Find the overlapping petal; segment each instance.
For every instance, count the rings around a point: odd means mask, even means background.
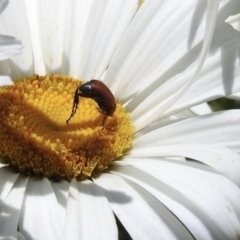
[[[240,126],[239,122],[240,112],[239,110],[232,110],[204,115],[180,121],[175,121],[159,128],[159,124],[156,124],[142,133],[140,132],[137,134],[139,135],[133,144],[133,148],[128,155],[131,157],[141,157],[178,156],[186,157],[200,161],[214,168],[240,186],[240,167],[239,142]]]
[[[111,210],[109,203],[104,195],[98,187],[92,182],[87,180],[83,182],[78,182],[75,180],[73,180],[69,189],[69,195],[67,203],[67,213],[65,229],[65,235],[64,239],[117,239],[118,234],[116,225],[113,213]]]
[[[3,60],[7,59],[11,57],[21,53],[22,47],[21,43],[15,38],[10,36],[4,35],[0,35],[0,61]]]
[[[203,165],[196,163],[191,163],[175,161],[169,161],[158,159],[146,159],[142,160],[136,159],[126,159],[126,161],[116,163],[116,165],[123,165],[122,167],[118,166],[111,171],[111,173],[124,177],[136,183],[154,196],[170,210],[174,214],[175,214],[193,235],[195,239],[238,239],[240,231],[240,227],[239,216],[240,216],[239,201],[240,193],[239,188],[226,178],[214,172],[209,168]]]
[[[191,235],[172,213],[166,210],[165,206],[160,202],[156,200],[153,196],[132,182],[128,182],[125,178],[107,174],[104,174],[99,178],[93,181],[102,188],[104,193],[108,199],[114,212],[125,227],[133,239],[158,239],[160,235],[162,239],[192,239]]]
[[[16,230],[18,227],[19,219],[23,201],[25,191],[28,180],[29,179],[22,176],[19,176],[17,180],[13,186],[11,190],[4,201],[5,202],[1,202],[0,209],[1,209],[0,220],[0,235],[2,239],[15,239],[17,238],[17,234]]]
[[[231,144],[239,140],[240,127],[239,120],[240,114],[240,110],[229,110],[196,117],[188,119],[167,125],[168,126],[153,129],[153,127],[149,132],[137,137],[133,144],[133,149],[141,148],[147,146],[151,145],[160,146],[165,146],[188,143],[193,143],[211,144],[222,145],[231,148]]]
[[[41,181],[34,179],[30,178],[27,185],[21,210],[20,218],[19,223],[19,231],[28,239],[49,239],[47,240],[56,239],[63,239],[64,229],[64,225],[65,219],[61,217],[59,209],[60,208],[55,195],[52,187],[49,180],[43,178]]]
[[[84,1],[84,0],[72,2],[66,1],[40,1],[22,0],[20,1],[11,3],[5,16],[2,20],[4,27],[1,31],[6,31],[6,24],[8,21],[8,27],[12,23],[17,22],[25,27],[24,31],[17,32],[17,36],[22,40],[27,49],[21,58],[24,62],[25,68],[21,65],[20,73],[23,74],[23,71],[29,70],[28,74],[37,73],[43,75],[47,73],[62,73],[71,75],[75,77],[79,77],[86,81],[93,77],[100,78],[108,65],[113,53],[125,30],[136,12],[138,5],[138,0],[128,1],[123,0],[119,1]],[[16,8],[23,10],[21,15],[15,15]],[[10,15],[12,20],[9,24]],[[19,68],[19,63],[15,63]]]
[[[3,34],[0,34],[0,61],[6,60],[12,57],[21,53],[22,51],[23,46],[22,46],[21,42],[14,37]],[[13,83],[10,77],[8,76],[0,76],[0,86],[8,85],[12,85]],[[5,74],[8,75],[8,65],[6,61],[5,61],[4,65],[3,63],[0,64],[0,68],[1,74]],[[0,14],[2,14],[9,2],[8,0],[0,0]]]

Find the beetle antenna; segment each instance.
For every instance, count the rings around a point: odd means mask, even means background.
[[[75,92],[75,94],[73,104],[72,111],[70,117],[66,120],[66,124],[68,124],[70,120],[75,114],[77,110],[77,107],[79,103],[79,100],[78,87]]]

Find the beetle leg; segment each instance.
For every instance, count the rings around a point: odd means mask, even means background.
[[[79,98],[81,95],[82,94],[78,93],[78,87],[75,92],[74,99],[73,103],[72,112],[70,116],[66,121],[67,125],[68,124],[70,120],[75,114],[77,110],[77,107],[79,103]]]
[[[97,109],[101,114],[105,115],[104,111],[100,108],[97,108]]]
[[[104,127],[105,123],[105,122],[108,116],[104,110],[100,108],[97,108],[99,112],[103,115],[104,115],[102,126],[103,125]]]
[[[102,126],[103,125],[104,128],[105,122],[108,116],[104,114],[103,122]]]

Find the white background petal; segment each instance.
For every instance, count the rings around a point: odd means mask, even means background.
[[[20,42],[13,37],[4,35],[0,35],[0,70],[1,74],[5,74],[8,75],[9,73],[9,66],[7,62],[8,61],[2,61],[19,54],[23,51],[22,50],[23,47]],[[0,76],[0,86],[10,85],[14,84],[13,83],[10,77],[8,76]],[[2,1],[0,8],[1,7],[5,3],[8,1]]]
[[[85,240],[92,239],[90,240],[99,239],[117,239],[117,229],[115,219],[108,202],[106,198],[103,194],[94,183],[88,180],[82,182],[78,182],[75,180],[71,180],[71,185],[69,189],[69,196],[67,204],[67,214],[65,232],[65,237],[64,239],[68,240],[81,239]]]
[[[4,35],[0,35],[0,61],[4,60],[16,55],[20,54],[22,50],[23,46],[22,47],[21,42],[13,37]]]
[[[22,54],[15,57],[7,61],[8,65],[10,69],[8,75],[13,79],[24,75],[28,75],[33,73],[33,62],[32,55],[31,40],[28,25],[28,20],[25,7],[24,0],[17,1],[9,1],[9,4],[0,17],[0,23],[1,25],[0,34],[11,35],[15,37],[21,41],[24,47]]]

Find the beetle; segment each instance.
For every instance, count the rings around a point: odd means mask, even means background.
[[[78,106],[80,97],[90,98],[94,100],[98,105],[99,106],[98,110],[104,115],[104,119],[103,124],[104,124],[106,118],[113,115],[116,109],[116,104],[115,99],[112,93],[106,85],[102,82],[101,81],[92,79],[84,84],[77,88],[75,92],[72,110],[72,112],[70,116],[66,121],[67,125],[70,120],[75,114]]]

